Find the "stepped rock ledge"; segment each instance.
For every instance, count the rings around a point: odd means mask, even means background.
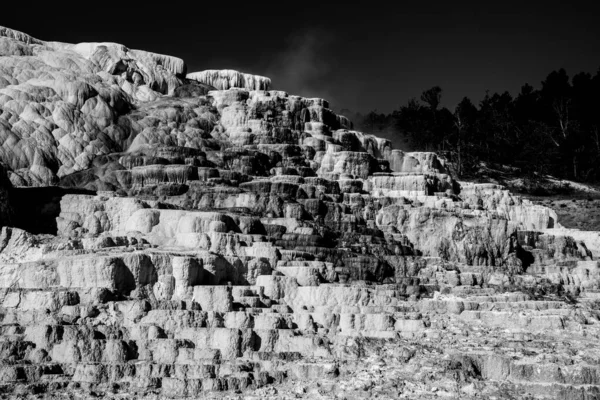
[[[497,185],[456,182],[444,160],[433,153],[396,150],[388,140],[353,130],[350,120],[332,111],[326,99],[301,97],[271,88],[271,79],[231,70],[188,72],[183,59],[129,48],[117,43],[64,43],[43,41],[0,26],[0,398],[82,399],[91,397],[146,399],[239,398],[261,399],[480,398],[600,399],[600,233],[564,229],[552,209],[536,205]]]

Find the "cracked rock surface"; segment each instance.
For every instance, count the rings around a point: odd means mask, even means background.
[[[270,79],[226,69],[187,73],[184,60],[107,43],[68,44],[42,41],[0,26],[0,354],[0,398],[88,399],[93,397],[142,399],[189,398],[310,399],[433,398],[472,399],[600,399],[600,235],[561,227],[554,210],[525,200],[498,185],[457,182],[437,154],[393,149],[390,141],[353,130],[350,120],[331,111],[327,101],[271,90]]]

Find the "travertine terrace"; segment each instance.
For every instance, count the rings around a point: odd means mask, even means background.
[[[513,195],[499,186],[457,182],[434,153],[408,153],[392,148],[390,141],[353,130],[351,122],[330,110],[327,101],[272,90],[269,78],[226,69],[187,73],[184,60],[107,43],[68,44],[42,41],[0,26],[0,256],[0,397],[5,398],[349,398],[514,398],[594,399],[600,397],[599,234],[563,229],[554,212]]]

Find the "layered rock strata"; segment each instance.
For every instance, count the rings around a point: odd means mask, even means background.
[[[350,121],[330,110],[327,101],[270,90],[269,79],[226,70],[187,74],[182,60],[106,43],[67,44],[41,41],[7,28],[0,28],[0,133],[2,137],[0,191],[0,393],[9,398],[43,395],[49,398],[102,396],[108,398],[234,398],[553,398],[590,399],[600,396],[600,338],[598,234],[564,230],[551,209],[537,206],[497,186],[454,181],[443,160],[432,153],[409,153],[393,148],[387,140],[353,130]],[[23,199],[33,206],[25,227]],[[35,189],[53,184],[61,187]]]

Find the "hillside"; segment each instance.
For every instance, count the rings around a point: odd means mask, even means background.
[[[3,398],[297,398],[323,399],[394,398],[533,398],[590,399],[600,396],[599,232],[564,228],[555,210],[524,199],[495,183],[458,183],[443,159],[432,152],[407,152],[393,148],[391,141],[353,130],[349,119],[332,111],[325,99],[300,97],[271,87],[270,78],[229,70],[188,72],[184,60],[109,43],[67,44],[40,40],[0,26],[0,162],[0,393]]]

